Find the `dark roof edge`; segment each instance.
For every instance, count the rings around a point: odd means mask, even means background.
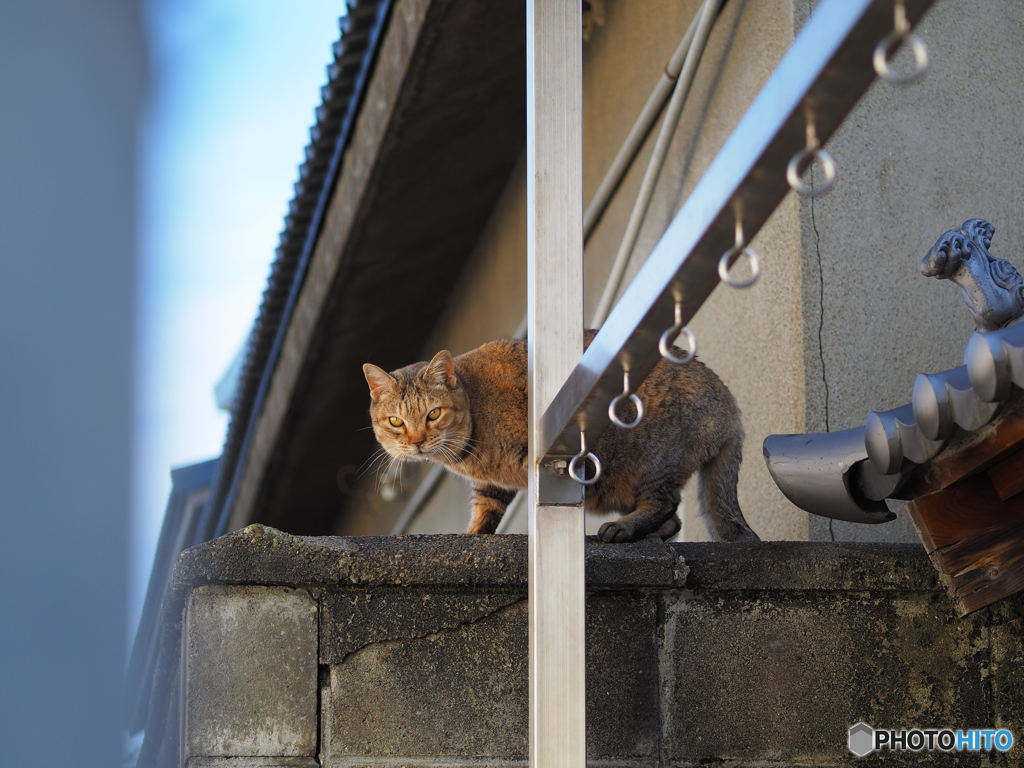
[[[257,421],[269,389],[271,378],[281,352],[286,332],[297,301],[341,166],[342,156],[347,145],[367,87],[393,0],[347,0],[348,12],[340,19],[341,37],[333,47],[334,61],[328,68],[329,82],[321,89],[322,105],[316,110],[317,122],[310,131],[311,139],[291,203],[259,314],[250,334],[245,361],[210,507],[217,520],[214,536],[225,533]]]

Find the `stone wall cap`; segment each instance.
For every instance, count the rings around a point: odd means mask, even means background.
[[[174,578],[176,588],[189,588],[208,583],[247,584],[278,584],[323,586],[435,586],[468,587],[476,586],[526,588],[528,539],[525,535],[419,535],[332,537],[297,537],[256,523],[241,530],[191,548],[181,553]],[[589,536],[585,544],[589,584],[596,587],[681,587],[685,580],[687,568],[673,548],[656,539],[628,544],[604,544]]]
[[[207,583],[242,584],[284,584],[296,586],[357,587],[415,586],[460,588],[475,587],[526,589],[528,538],[524,535],[412,535],[344,537],[297,537],[264,525],[251,526],[184,551],[174,576],[174,587],[185,590]],[[591,588],[675,588],[763,590],[932,590],[938,585],[925,553],[917,545],[791,542],[767,542],[754,544],[664,543],[656,539],[626,544],[606,544],[587,536],[586,545],[587,583]]]
[[[805,542],[765,542],[753,544],[694,543],[674,543],[670,545],[690,569],[687,587],[696,590],[888,591],[929,591],[939,588],[938,578],[923,549],[917,544]]]

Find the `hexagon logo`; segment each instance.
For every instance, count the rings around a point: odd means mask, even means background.
[[[850,727],[848,735],[848,744],[850,752],[859,757],[863,757],[874,751],[874,728],[863,722],[859,722]]]

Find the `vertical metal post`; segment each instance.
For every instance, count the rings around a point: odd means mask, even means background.
[[[586,761],[585,734],[585,706],[584,537],[582,488],[564,475],[539,466],[539,420],[582,354],[582,21],[580,0],[527,0],[528,314],[530,390],[529,585],[530,763],[534,768],[584,768]]]

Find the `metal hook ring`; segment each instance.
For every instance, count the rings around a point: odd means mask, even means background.
[[[601,462],[595,454],[583,451],[573,457],[568,466],[568,474],[572,480],[581,485],[587,486],[595,484],[601,476],[602,468]],[[588,480],[584,476],[578,477],[576,473],[577,463],[581,458],[585,463],[588,458],[593,462],[595,470],[594,476]]]
[[[632,429],[639,425],[642,420],[644,413],[643,403],[635,393],[629,393],[625,391],[614,398],[609,405],[608,410],[608,417],[615,426],[625,429]],[[619,404],[627,397],[634,405],[636,409],[636,418],[631,422],[625,422],[619,418],[616,412]]]
[[[663,332],[659,340],[659,351],[663,358],[669,362],[676,365],[683,365],[690,362],[695,358],[697,350],[696,338],[694,333],[687,327],[678,327],[674,324],[672,327]],[[685,356],[681,357],[675,356],[671,350],[671,341],[681,333],[685,336],[688,350]]]
[[[735,288],[748,288],[757,282],[761,271],[760,260],[757,254],[748,246],[741,244],[737,244],[721,255],[718,265],[719,278],[725,283]],[[740,255],[744,255],[748,258],[751,274],[746,280],[737,280],[731,277],[729,270],[731,260]]]
[[[821,197],[828,193],[834,186],[837,176],[836,163],[829,153],[816,143],[806,147],[794,155],[787,165],[786,178],[792,189],[802,196],[813,198]],[[816,188],[804,182],[800,173],[800,166],[806,161],[811,165],[816,159],[820,162],[824,175],[824,182]]]
[[[875,47],[873,57],[873,65],[878,76],[893,85],[902,87],[910,85],[920,80],[927,71],[928,63],[928,57],[927,48],[920,37],[905,30],[894,30],[881,40]],[[909,43],[915,60],[915,69],[905,75],[898,75],[890,68],[889,52],[895,45],[903,40]]]

